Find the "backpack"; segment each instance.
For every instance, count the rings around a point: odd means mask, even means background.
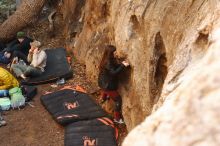
[[[9,95],[9,91],[7,90],[0,90],[0,97],[8,97]]]
[[[27,102],[28,102],[32,100],[37,93],[37,87],[36,86],[32,86],[22,85],[21,88],[23,96],[24,95],[26,103]]]
[[[3,110],[9,110],[11,106],[11,102],[9,98],[7,97],[3,97],[5,98],[0,98],[0,108]]]
[[[14,108],[18,108],[24,106],[25,104],[25,99],[22,93],[21,88],[17,87],[15,87],[9,90],[9,94],[11,98],[11,106],[14,110]]]

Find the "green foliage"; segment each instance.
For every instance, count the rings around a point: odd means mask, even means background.
[[[15,4],[16,6],[15,1],[16,0],[1,0],[0,3],[0,9],[1,11],[5,10],[9,10],[10,9],[15,8]]]
[[[0,22],[2,22],[6,19],[8,14],[12,14],[10,12],[14,11],[16,8],[16,1],[14,0],[0,0]]]

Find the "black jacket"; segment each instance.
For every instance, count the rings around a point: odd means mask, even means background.
[[[98,84],[101,89],[108,90],[117,90],[118,86],[118,74],[124,69],[124,65],[122,64],[117,64],[109,63],[105,66],[104,70],[99,73],[98,80]]]
[[[8,52],[20,51],[21,52],[25,55],[27,56],[29,52],[30,47],[31,49],[30,42],[34,41],[30,38],[26,37],[25,37],[23,41],[20,43],[17,39],[10,43],[8,46],[5,51]]]
[[[4,43],[0,42],[0,52],[6,47]]]

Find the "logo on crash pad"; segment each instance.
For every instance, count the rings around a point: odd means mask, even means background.
[[[64,103],[64,107],[69,110],[75,109],[75,108],[79,107],[79,105],[78,101],[74,102],[66,102]]]
[[[97,146],[98,142],[98,140],[93,138],[87,137],[89,136],[84,136],[83,139],[84,146]]]

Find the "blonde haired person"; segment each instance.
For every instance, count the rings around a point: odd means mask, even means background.
[[[12,67],[13,72],[15,73],[17,77],[22,77],[20,78],[26,79],[28,77],[34,77],[39,76],[44,72],[44,68],[46,67],[47,56],[44,50],[41,49],[41,42],[35,40],[31,44],[30,42],[31,48],[29,51],[28,58],[28,62],[30,62],[30,64],[29,66],[22,64],[13,64]]]

